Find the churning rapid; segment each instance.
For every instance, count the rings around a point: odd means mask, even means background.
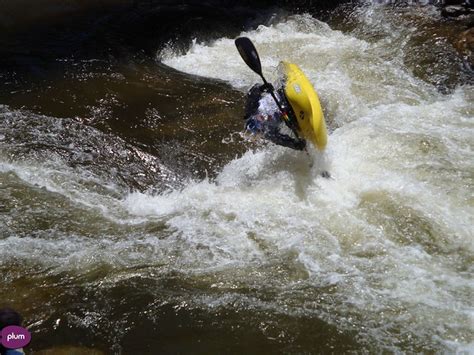
[[[472,181],[473,173],[472,140],[473,87],[458,88],[452,95],[442,95],[432,86],[415,77],[403,64],[402,44],[415,28],[388,28],[385,38],[372,42],[332,30],[328,25],[308,16],[294,16],[283,22],[242,34],[253,39],[260,50],[264,68],[275,68],[281,59],[300,64],[317,88],[333,131],[324,161],[333,178],[328,181],[318,176],[322,165],[319,161],[310,169],[304,155],[273,147],[250,152],[228,164],[213,183],[194,184],[176,195],[155,197],[132,195],[129,200],[136,213],[148,216],[167,216],[171,205],[176,215],[170,222],[193,242],[208,245],[220,260],[212,266],[218,267],[224,263],[264,264],[275,259],[299,272],[279,281],[278,292],[282,294],[272,305],[282,311],[310,313],[329,319],[343,328],[357,327],[370,343],[393,350],[400,344],[417,343],[412,337],[452,348],[464,348],[473,340],[472,263],[474,254]],[[235,54],[234,40],[223,38],[209,45],[195,44],[183,57],[165,53],[164,63],[188,73],[223,79],[240,88],[248,88],[258,79]],[[317,289],[332,288],[329,300],[321,301]],[[379,12],[370,17],[379,16],[379,26],[385,20]],[[247,282],[256,282],[252,274]]]
[[[474,288],[473,181],[474,91],[472,85],[459,85],[445,94],[429,81],[415,75],[411,53],[418,43],[409,41],[434,14],[429,11],[410,16],[378,7],[360,9],[350,14],[352,29],[339,30],[308,15],[284,16],[241,34],[255,41],[266,76],[277,79],[275,69],[281,59],[297,63],[311,80],[319,94],[331,135],[325,154],[310,150],[310,155],[271,145],[257,145],[226,161],[206,179],[187,179],[176,186],[178,173],[160,159],[97,129],[4,106],[0,108],[0,207],[3,220],[0,224],[0,259],[3,284],[0,289],[15,304],[28,312],[30,299],[37,296],[50,309],[41,311],[31,329],[48,334],[48,322],[66,322],[96,346],[119,351],[129,329],[140,339],[140,334],[154,328],[158,333],[177,322],[172,316],[179,313],[184,325],[206,338],[221,337],[230,344],[247,341],[238,349],[255,352],[265,343],[266,351],[307,352],[322,349],[329,351],[449,352],[462,351],[474,352]],[[239,58],[231,37],[195,43],[183,54],[170,45],[158,52],[159,61],[181,72],[222,80],[243,93],[259,79]],[[156,182],[167,187],[137,192],[129,181],[142,169],[153,169]],[[91,169],[82,163],[95,159],[93,155],[76,149],[83,142],[111,147],[108,156],[102,156],[104,167]],[[54,144],[59,134],[66,142],[61,154],[21,154],[32,138],[38,140],[44,148]],[[76,308],[69,305],[78,293],[85,300]],[[237,138],[235,122],[229,124],[228,137]],[[328,170],[332,179],[321,178],[321,171]],[[207,341],[207,350],[223,350]],[[225,148],[229,140],[217,142]],[[242,117],[232,117],[240,125]],[[74,156],[74,164],[64,156]]]

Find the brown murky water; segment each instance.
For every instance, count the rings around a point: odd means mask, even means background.
[[[472,345],[472,207],[473,160],[472,155],[472,72],[451,44],[466,22],[442,20],[433,8],[342,8],[320,22],[309,15],[254,13],[246,8],[229,23],[209,14],[190,15],[188,25],[163,32],[152,15],[125,28],[125,14],[83,18],[78,23],[1,36],[0,105],[0,305],[10,305],[22,313],[34,337],[28,351],[38,353],[102,352],[107,353],[190,353],[445,352],[469,350]],[[231,39],[245,30],[261,50],[265,69],[286,53],[306,71],[319,90],[332,134],[327,158],[334,180],[327,182],[318,178],[318,154],[311,153],[316,164],[311,168],[305,156],[241,138],[244,89],[256,80],[232,50]],[[437,115],[442,109],[450,119]]]

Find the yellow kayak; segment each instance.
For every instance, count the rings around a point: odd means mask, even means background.
[[[327,143],[327,130],[322,110],[318,96],[312,84],[297,65],[289,62],[281,62],[285,77],[285,83],[284,87],[285,95],[289,102],[294,112],[298,122],[299,128],[299,132],[302,138],[308,140],[316,147],[320,150],[324,150]]]

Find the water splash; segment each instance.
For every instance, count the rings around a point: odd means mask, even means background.
[[[307,15],[299,15],[243,34],[253,39],[261,53],[265,70],[273,69],[282,58],[298,63],[312,80],[321,97],[332,132],[325,155],[310,151],[311,159],[301,153],[270,145],[251,150],[227,163],[215,178],[189,182],[182,188],[156,193],[125,192],[111,197],[101,190],[90,191],[82,184],[68,184],[78,170],[61,169],[70,173],[67,178],[55,179],[55,174],[35,174],[44,168],[23,166],[14,160],[8,165],[2,162],[2,178],[40,193],[49,193],[66,206],[82,201],[81,212],[71,216],[78,225],[73,231],[56,227],[19,233],[7,223],[0,227],[5,232],[0,240],[1,263],[22,260],[55,275],[63,273],[88,275],[104,268],[109,271],[98,283],[117,284],[121,280],[144,276],[154,278],[170,275],[194,286],[196,293],[179,293],[183,302],[208,309],[239,307],[246,310],[265,311],[296,317],[320,318],[343,332],[355,330],[363,346],[378,351],[460,351],[472,347],[473,240],[472,157],[473,88],[469,86],[460,87],[449,95],[440,94],[433,86],[418,78],[400,61],[390,59],[390,40],[375,41],[337,31]],[[161,55],[166,64],[188,73],[223,79],[243,91],[258,79],[239,59],[231,39],[223,38],[207,45],[195,43],[185,55],[167,51]],[[84,227],[91,219],[92,204],[103,209],[90,229]],[[146,290],[158,299],[162,290],[151,287]],[[322,169],[330,171],[332,179],[325,179],[320,176]]]

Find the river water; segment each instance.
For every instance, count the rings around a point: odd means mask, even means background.
[[[16,72],[3,72],[4,84],[0,105],[0,301],[21,311],[33,335],[32,350],[84,347],[108,353],[187,353],[436,352],[443,353],[474,352],[473,132],[474,96],[471,74],[448,41],[453,24],[444,24],[434,7],[393,9],[375,6],[341,10],[323,22],[308,14],[271,13],[260,26],[252,25],[246,31],[194,40],[188,46],[173,39],[158,46],[151,59],[140,55],[125,61],[100,58],[55,57],[55,66],[25,84]],[[249,36],[258,47],[266,76],[277,79],[276,67],[281,59],[299,64],[319,92],[330,132],[328,147],[323,154],[311,149],[308,155],[276,146],[246,141],[241,135],[244,92],[258,80],[238,56],[232,40],[237,35]],[[324,169],[332,174],[329,180],[319,176]]]

